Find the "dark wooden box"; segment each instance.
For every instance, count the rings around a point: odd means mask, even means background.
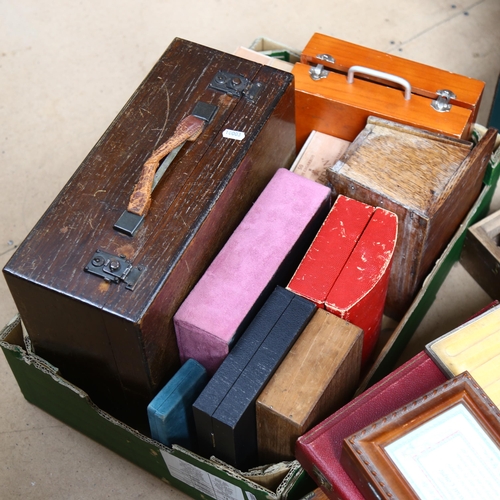
[[[63,376],[87,392],[99,406],[130,425],[147,430],[146,406],[180,365],[172,319],[176,310],[277,169],[290,166],[295,154],[294,99],[293,79],[290,74],[180,39],[175,39],[5,267],[4,275],[22,318],[31,337],[36,353],[59,368]],[[177,125],[201,103],[215,107],[215,115],[209,118],[200,136],[182,147],[154,190],[149,211],[133,236],[115,230],[114,226],[124,211],[142,172],[144,163],[161,144],[173,135]]]
[[[461,264],[484,290],[489,295],[494,299],[500,299],[500,279],[499,275],[500,269],[500,211],[497,211],[468,228],[465,238],[460,260]]]

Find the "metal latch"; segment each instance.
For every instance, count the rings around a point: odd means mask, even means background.
[[[85,271],[103,278],[105,281],[117,284],[124,282],[128,290],[133,290],[144,269],[141,267],[134,267],[124,255],[117,256],[98,249],[93,256],[89,263],[84,267]]]
[[[329,72],[326,70],[322,64],[317,64],[317,66],[312,66],[309,71],[310,77],[316,81],[327,77]],[[327,62],[333,64],[335,63],[335,59],[329,54],[324,53],[322,54],[317,54],[316,59]]]
[[[314,80],[316,81],[327,77],[328,75],[328,71],[323,68],[325,67],[321,64],[316,65],[318,66],[312,66],[309,71],[310,77]]]
[[[329,54],[323,53],[325,54],[318,54],[316,57],[317,59],[331,63],[335,63],[335,59]]]
[[[247,78],[241,75],[235,74],[220,70],[215,76],[208,86],[214,89],[223,92],[234,97],[244,97],[251,101],[254,101],[263,89],[264,85],[260,82],[253,82]]]
[[[438,96],[436,99],[431,102],[432,108],[439,112],[449,112],[452,106],[450,103],[450,99],[456,99],[456,95],[450,90],[443,89],[436,92]]]

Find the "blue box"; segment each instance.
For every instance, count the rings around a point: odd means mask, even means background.
[[[168,446],[174,443],[192,450],[195,445],[194,439],[195,431],[192,405],[208,382],[209,378],[204,367],[193,359],[188,359],[164,387],[156,396],[147,407],[147,411],[152,438]]]

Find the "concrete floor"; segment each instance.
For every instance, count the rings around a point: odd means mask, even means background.
[[[265,36],[300,50],[316,31],[483,80],[486,87],[478,122],[486,125],[500,65],[500,2],[496,0],[356,0],[268,1],[238,2],[223,0],[206,0],[187,4],[155,0],[144,2],[108,0],[67,1],[59,0],[0,0],[0,184],[4,190],[0,202],[0,265],[4,265],[164,50],[174,37],[182,37],[231,53],[240,45],[249,46],[256,37]],[[4,357],[0,356],[0,499],[133,499],[180,498],[184,496],[159,480],[32,406],[23,399]],[[438,335],[454,327],[460,320],[489,302],[489,298],[457,263],[419,330],[421,340]],[[0,321],[2,326],[15,315],[15,307],[2,277],[0,281]],[[415,341],[410,348],[417,351],[422,345]],[[500,208],[496,195],[492,210]]]

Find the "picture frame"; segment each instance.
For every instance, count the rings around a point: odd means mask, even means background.
[[[449,379],[465,371],[469,373],[493,402],[500,407],[500,372],[499,368],[500,350],[500,304],[494,302],[464,324],[432,341],[425,346],[425,351]]]
[[[479,386],[468,372],[463,372],[420,398],[368,426],[344,440],[341,461],[344,468],[365,498],[377,500],[384,499],[426,500],[431,499],[456,500],[494,498],[500,487],[500,411]]]

